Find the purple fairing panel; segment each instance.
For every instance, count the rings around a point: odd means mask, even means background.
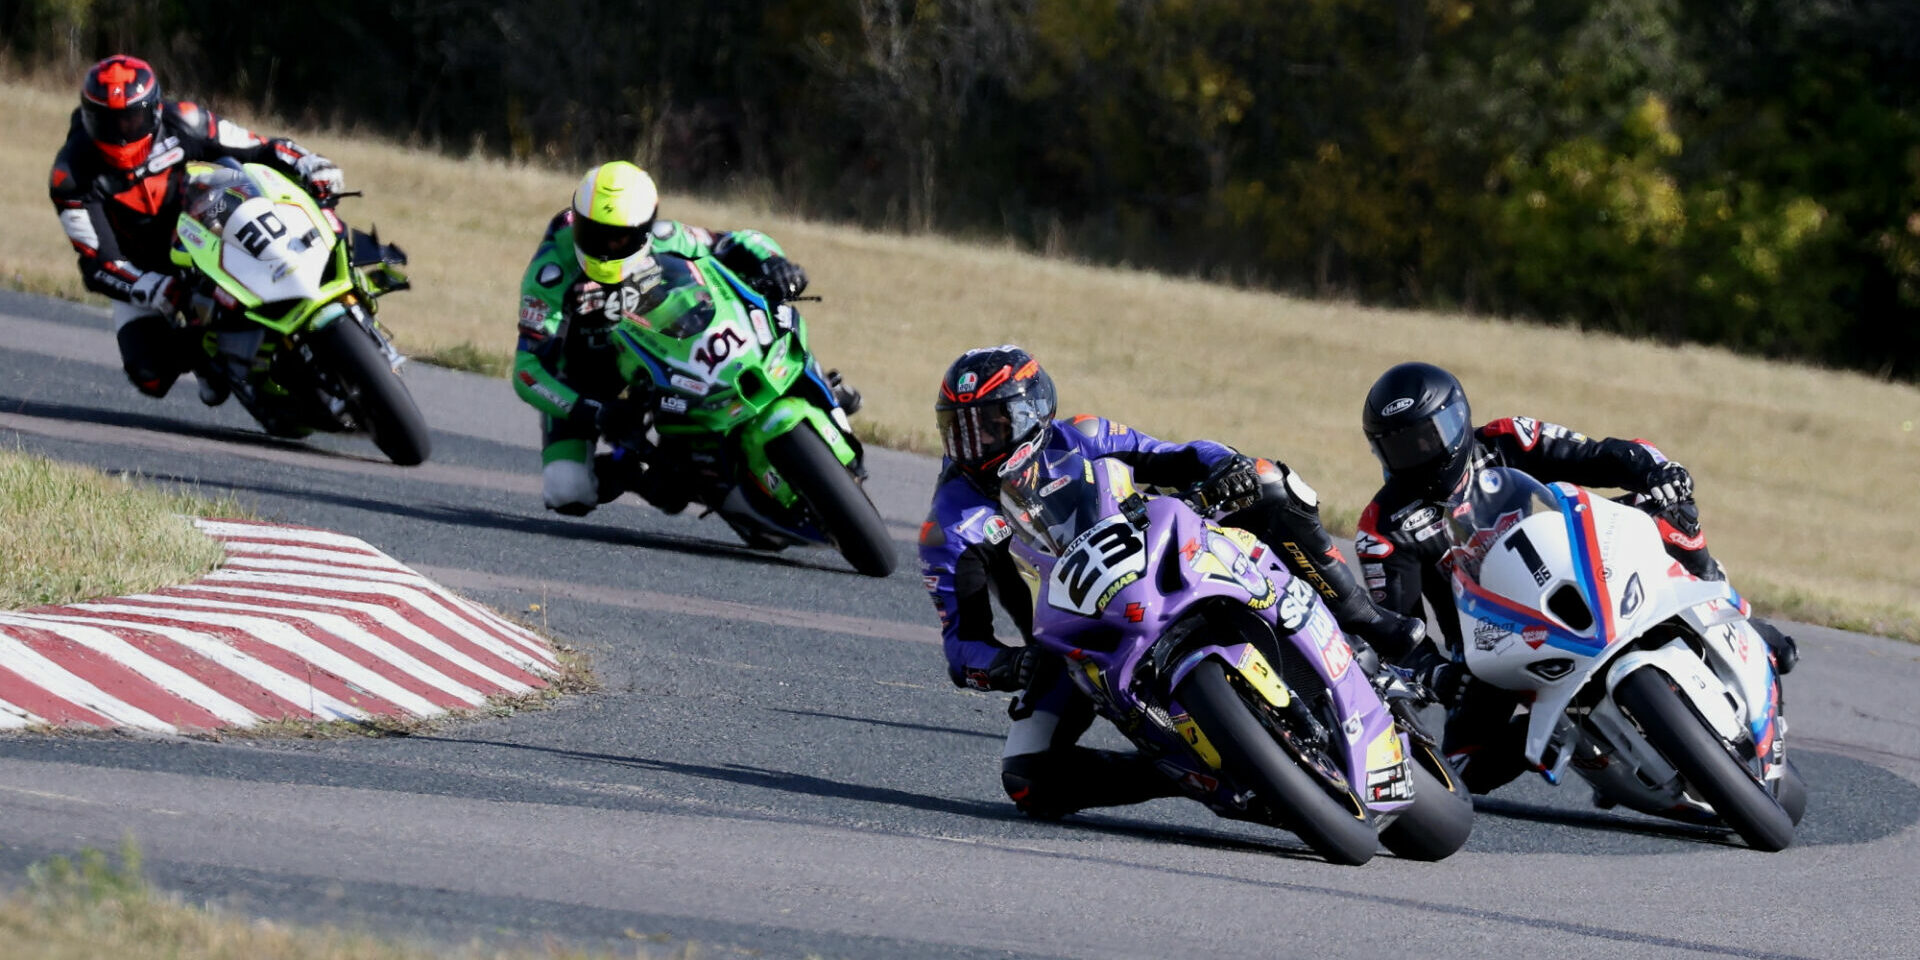
[[[1329,688],[1344,749],[1343,771],[1362,796],[1367,780],[1367,746],[1394,722],[1358,666],[1333,617],[1310,586],[1294,578],[1269,547],[1243,532],[1212,526],[1177,498],[1163,497],[1147,500],[1143,525],[1129,523],[1108,484],[1101,482],[1096,506],[1090,495],[1087,514],[1105,519],[1087,521],[1078,540],[1039,550],[1025,536],[1014,538],[1013,550],[1038,573],[1033,638],[1040,646],[1065,658],[1073,679],[1122,731],[1186,751],[1188,746],[1154,724],[1139,722],[1147,707],[1134,690],[1135,673],[1164,634],[1198,605],[1227,603],[1245,619],[1265,625],[1257,634],[1217,638],[1216,643],[1185,647],[1164,690],[1171,691],[1199,659],[1210,656],[1236,668],[1250,639],[1292,645]],[[1075,556],[1105,537],[1107,547],[1085,563]],[[1382,813],[1404,806],[1404,801],[1369,804]],[[1177,704],[1166,703],[1170,714],[1183,714]]]

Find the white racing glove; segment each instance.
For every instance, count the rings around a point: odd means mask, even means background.
[[[1649,472],[1644,482],[1646,486],[1646,495],[1663,508],[1692,499],[1694,489],[1693,480],[1685,467],[1675,462],[1669,461],[1659,465]]]
[[[327,158],[317,154],[307,154],[296,162],[296,171],[312,190],[318,195],[324,197],[333,195],[342,191],[344,187],[344,174],[338,166]]]

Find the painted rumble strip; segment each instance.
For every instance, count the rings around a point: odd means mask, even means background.
[[[244,727],[278,719],[323,720],[426,716],[478,706],[490,696],[520,694],[543,686],[558,669],[554,653],[539,637],[452,593],[359,539],[317,529],[255,522],[198,520],[199,528],[222,543],[228,556],[222,567],[198,581],[149,593],[0,613],[0,730],[30,727],[127,728],[173,733]]]

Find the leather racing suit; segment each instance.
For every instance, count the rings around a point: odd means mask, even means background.
[[[995,595],[1021,637],[1031,633],[1031,597],[1006,547],[1013,531],[996,501],[949,461],[940,476],[920,539],[923,581],[939,617],[950,677],[956,686],[989,689],[988,670],[1008,646],[995,637],[990,595]],[[1176,785],[1139,754],[1097,750],[1076,745],[1095,717],[1093,706],[1050,657],[1041,659],[1031,684],[1009,705],[1013,723],[1003,751],[1001,781],[1019,808],[1038,816],[1060,816],[1086,807],[1130,804],[1178,793]],[[1344,574],[1344,560],[1318,520],[1317,495],[1295,474],[1277,462],[1259,461],[1259,498],[1252,504],[1217,521],[1251,531],[1277,550],[1297,574],[1316,587],[1345,628],[1355,615],[1378,614],[1348,578],[1342,592],[1330,579],[1335,563]],[[1075,451],[1088,458],[1112,457],[1128,464],[1141,484],[1165,488],[1187,488],[1207,479],[1213,468],[1237,454],[1232,448],[1210,441],[1170,444],[1111,420],[1086,415],[1055,421],[1042,455]]]
[[[561,210],[550,222],[523,276],[518,343],[511,380],[518,396],[541,413],[543,440],[543,492],[547,508],[571,515],[583,515],[636,483],[632,470],[595,470],[594,453],[600,432],[582,400],[608,403],[629,386],[617,370],[617,354],[610,337],[624,310],[630,310],[647,287],[659,281],[659,269],[643,270],[612,288],[586,278],[574,251],[572,209]],[[660,219],[652,225],[652,257],[694,259],[715,255],[731,271],[746,277],[756,276],[762,263],[785,252],[768,236],[752,229],[721,233]],[[635,383],[635,390],[650,390],[651,383]]]
[[[1461,636],[1447,571],[1440,564],[1447,549],[1445,521],[1450,492],[1422,489],[1391,476],[1360,515],[1355,545],[1373,600],[1388,610],[1419,617],[1422,598],[1430,605],[1449,651],[1460,651]],[[1560,425],[1523,416],[1495,420],[1475,429],[1468,477],[1487,467],[1515,467],[1543,482],[1567,481],[1584,486],[1643,491],[1646,478],[1667,458],[1647,440],[1593,439]],[[1508,782],[1527,769],[1523,756],[1525,724],[1513,717],[1521,698],[1515,693],[1476,683],[1465,701],[1450,714],[1442,745],[1473,793],[1484,793]],[[1702,579],[1724,579],[1724,573],[1708,551],[1696,505],[1689,499],[1655,511],[1643,496],[1631,504],[1650,510],[1669,554],[1691,574]],[[1424,644],[1400,663],[1422,673],[1449,658],[1448,654]],[[1792,643],[1775,628],[1756,618],[1753,625],[1775,650]]]
[[[170,256],[188,162],[229,158],[245,163],[262,163],[300,180],[299,163],[314,154],[288,138],[266,139],[191,102],[164,101],[158,126],[145,160],[129,171],[109,165],[82,125],[80,110],[74,110],[66,140],[51,167],[49,193],[64,230],[78,256],[78,264],[86,289],[111,298],[118,342],[127,376],[140,391],[154,397],[165,396],[179,375],[198,361],[161,306],[142,302],[142,295],[163,279],[178,274]]]

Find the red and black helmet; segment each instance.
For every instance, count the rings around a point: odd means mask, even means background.
[[[1058,404],[1052,379],[1026,350],[1011,344],[967,351],[948,368],[942,380],[935,413],[947,456],[976,482],[990,490],[997,486],[1000,471],[1024,462],[1047,442]]]
[[[129,170],[144,160],[160,121],[162,106],[161,91],[153,70],[146,61],[126,55],[114,55],[98,62],[87,72],[83,85],[81,100],[82,123],[89,136],[111,163]]]

